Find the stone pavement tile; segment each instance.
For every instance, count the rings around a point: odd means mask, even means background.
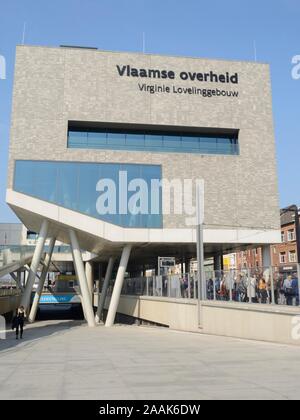
[[[188,400],[210,400],[211,398],[197,390],[192,390],[194,391],[182,391],[174,393],[175,392],[171,393],[167,391],[159,391],[149,392],[145,393],[144,391],[137,392],[137,397],[135,397],[139,400],[184,400],[188,402]]]
[[[232,377],[222,377],[224,376],[216,377],[204,377],[204,378],[200,376],[198,380],[194,382],[198,389],[199,389],[204,391],[211,388],[216,389],[223,389],[244,388],[246,389],[251,388],[256,389],[256,384],[249,383],[246,379],[240,379]],[[189,378],[186,378],[184,382],[186,384],[190,384]]]
[[[9,393],[7,394],[3,393],[2,395],[0,392],[0,400],[6,401],[9,400],[58,400],[59,398],[59,393],[57,392],[53,392],[52,390],[44,393],[43,392],[29,393],[31,394],[26,393],[14,394]]]
[[[273,392],[269,390],[256,388],[257,389],[243,389],[239,388],[227,389],[215,389],[211,388],[211,389],[206,388],[205,391],[206,395],[207,395],[213,399],[230,400],[284,400],[288,399],[284,397],[277,393]]]
[[[300,359],[299,350],[289,346],[282,346],[258,342],[251,342],[223,337],[206,336],[163,329],[123,326],[119,327],[90,329],[83,325],[62,330],[53,323],[43,322],[29,326],[27,331],[32,340],[22,344],[0,352],[2,367],[0,374],[5,386],[0,383],[0,398],[45,398],[50,397],[64,399],[100,399],[142,399],[146,398],[179,399],[215,399],[222,398],[271,399],[288,398],[293,393],[300,399],[297,393],[299,387],[300,367]]]
[[[81,399],[102,400],[107,400],[111,399],[116,400],[135,400],[135,395],[129,391],[124,389],[120,389],[116,388],[115,390],[102,390],[91,388],[81,388],[79,389],[74,389],[70,390],[70,389],[63,390],[61,394],[60,399],[75,400]]]
[[[59,395],[58,387],[56,383],[53,385],[51,382],[47,387],[36,386],[21,386],[21,387],[16,384],[12,387],[10,386],[0,391],[0,400],[11,399],[42,399],[46,397],[50,399],[50,395],[57,399]]]
[[[277,391],[282,395],[282,396],[290,400],[300,400],[300,390],[299,385],[297,389],[297,387],[285,387]]]

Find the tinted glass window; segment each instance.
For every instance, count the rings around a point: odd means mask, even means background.
[[[14,190],[99,219],[114,224],[126,227],[143,228],[162,228],[162,221],[161,188],[156,189],[152,194],[152,180],[161,180],[161,165],[146,165],[103,163],[87,163],[32,161],[16,161],[14,179]],[[35,176],[39,172],[39,177]]]
[[[83,132],[77,131],[69,131],[68,148],[85,148],[121,150],[165,152],[212,154],[216,154],[235,155],[239,154],[238,140],[231,135],[218,137],[190,135],[182,133],[179,135],[163,133],[145,131],[140,133],[132,132],[113,132],[108,129],[97,132],[96,130]]]

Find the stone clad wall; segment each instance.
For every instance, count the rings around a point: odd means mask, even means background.
[[[168,179],[179,178],[203,178],[205,182],[205,210],[206,224],[218,227],[234,227],[239,226],[272,229],[279,229],[277,177],[276,169],[269,66],[264,64],[139,54],[108,52],[78,49],[18,46],[16,60],[8,180],[8,188],[12,188],[13,180],[14,160],[19,159],[138,163],[162,164],[163,176]],[[214,128],[228,128],[239,129],[240,156],[222,156],[163,153],[67,149],[67,134],[68,120],[128,123]],[[239,84],[208,83],[193,81],[151,79],[120,76],[115,66],[126,64],[140,68],[171,69],[178,75],[182,71],[212,71],[218,73],[239,73]],[[206,98],[196,95],[165,93],[151,94],[137,90],[139,82],[170,86],[238,90],[239,98],[218,97]],[[185,228],[185,215],[165,215],[164,228]]]

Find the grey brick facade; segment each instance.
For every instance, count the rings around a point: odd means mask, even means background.
[[[8,188],[12,188],[14,160],[19,159],[104,162],[152,163],[162,164],[164,177],[169,179],[176,178],[203,178],[205,182],[205,223],[215,227],[237,227],[279,229],[278,194],[269,65],[248,62],[237,62],[166,56],[111,52],[77,49],[18,46],[16,57],[8,181]],[[239,129],[240,156],[222,156],[169,153],[151,153],[74,149],[67,149],[67,129],[69,120],[198,127]],[[238,90],[239,98],[219,97],[206,98],[198,95],[154,94],[139,91],[137,85],[140,80],[126,76],[120,77],[115,66],[127,64],[140,68],[172,69],[178,74],[182,71],[213,71],[219,73],[239,73],[239,85],[225,85],[221,83],[204,83],[178,80],[141,80],[144,82],[187,87],[191,86]],[[185,216],[172,215],[164,217],[164,228],[184,227]]]

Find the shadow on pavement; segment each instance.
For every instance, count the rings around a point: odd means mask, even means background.
[[[0,352],[13,348],[22,348],[26,347],[31,344],[35,341],[41,338],[63,333],[75,327],[81,326],[85,322],[83,321],[65,320],[60,322],[48,324],[42,322],[40,326],[38,321],[34,324],[30,324],[26,323],[24,329],[23,339],[16,340],[16,336],[15,331],[11,330],[9,324],[7,327],[7,334],[5,340],[0,340]]]

